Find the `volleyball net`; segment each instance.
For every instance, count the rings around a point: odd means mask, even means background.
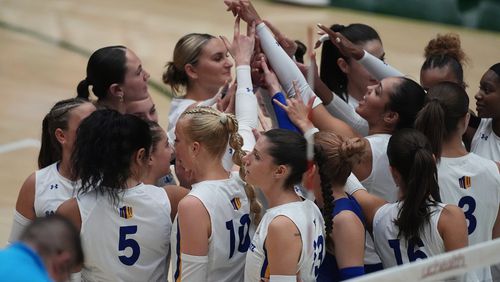
[[[442,281],[448,278],[463,276],[469,272],[477,269],[489,267],[492,265],[500,263],[500,238],[495,240],[485,242],[443,254],[396,267],[389,268],[378,272],[362,276],[348,281],[357,282],[365,282],[382,281],[386,282],[397,281]]]

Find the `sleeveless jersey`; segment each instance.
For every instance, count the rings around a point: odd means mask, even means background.
[[[171,145],[175,144],[173,143],[175,139],[175,127],[178,120],[180,116],[188,107],[196,102],[195,100],[189,99],[175,98],[171,100],[170,106],[170,110],[168,116],[168,122],[169,120],[167,131],[167,136]]]
[[[380,197],[389,202],[394,202],[397,200],[398,190],[390,172],[387,154],[387,148],[389,140],[391,136],[390,134],[375,134],[366,137],[370,144],[372,155],[372,170],[369,176],[361,182],[368,192]],[[381,261],[374,249],[374,245],[372,236],[367,231],[365,235],[366,240],[365,249],[365,264],[368,265],[380,264]]]
[[[456,158],[451,158],[441,157],[438,167],[438,179],[440,190],[441,199],[443,203],[449,203],[454,204],[463,209],[468,225],[469,245],[473,245],[478,243],[487,241],[492,239],[492,230],[499,210],[500,198],[500,176],[497,165],[492,161],[481,157],[473,153],[470,153],[464,156]],[[476,272],[479,278],[486,281],[492,277],[488,267],[483,269],[484,273]]]
[[[120,194],[118,205],[113,205],[107,195],[99,195],[95,190],[77,198],[82,220],[81,233],[82,243],[85,255],[85,264],[82,271],[82,281],[167,281],[167,257],[172,224],[170,218],[171,208],[167,193],[163,188],[142,184],[126,190]]]
[[[302,242],[302,250],[297,267],[297,275],[300,281],[309,282],[316,281],[320,266],[323,260],[325,252],[324,221],[320,211],[316,205],[310,200],[305,200],[298,202],[294,202],[281,205],[268,209],[262,219],[253,238],[246,258],[245,273],[245,282],[260,282],[262,278],[270,278],[267,254],[265,243],[268,227],[274,218],[278,216],[285,216],[293,221],[300,233]]]
[[[253,229],[251,224],[250,209],[250,205],[244,189],[244,182],[239,178],[238,173],[234,172],[229,179],[204,181],[192,185],[192,189],[188,195],[194,196],[202,202],[210,217],[211,225],[211,235],[208,241],[208,261],[207,282],[242,281],[243,279],[245,258],[247,250],[250,245],[250,239],[253,234]],[[173,281],[182,281],[182,263],[180,253],[180,243],[181,235],[178,228],[178,219],[176,217],[171,238],[172,250],[172,267]]]
[[[445,205],[440,203],[436,206],[430,206],[431,215],[429,222],[425,224],[418,238],[415,242],[409,242],[403,238],[398,238],[399,229],[393,221],[397,218],[402,202],[386,204],[379,208],[374,217],[373,224],[373,231],[375,248],[380,257],[385,268],[391,267],[411,262],[440,254],[445,252],[444,243],[437,229],[439,217]]]
[[[393,202],[397,201],[398,189],[394,181],[390,172],[387,154],[387,148],[389,140],[391,136],[390,134],[375,134],[366,137],[370,144],[372,155],[372,170],[369,176],[361,182],[368,192],[384,199],[389,202]]]
[[[328,282],[343,281],[337,263],[336,259],[334,255],[326,251],[324,260],[320,267],[317,282]],[[351,196],[349,194],[347,198],[341,198],[334,201],[334,208],[332,212],[333,219],[335,216],[343,211],[351,211],[359,218],[361,222],[365,225],[365,219],[360,206],[356,200]]]
[[[500,137],[496,135],[493,131],[492,126],[492,118],[482,119],[478,128],[472,140],[471,147],[471,152],[472,152],[484,158],[492,160],[498,162],[500,161]]]
[[[76,196],[77,188],[79,181],[74,182],[61,176],[58,171],[58,162],[57,162],[35,172],[35,191],[34,208],[36,217],[43,217],[53,215],[59,206],[63,202]]]

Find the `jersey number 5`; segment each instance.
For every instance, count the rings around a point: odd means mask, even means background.
[[[137,233],[137,226],[135,225],[133,226],[126,226],[120,227],[118,250],[123,252],[127,248],[131,248],[132,252],[130,256],[120,255],[118,260],[124,264],[130,266],[134,264],[138,260],[140,253],[140,247],[137,241],[133,239],[129,238],[127,240],[127,235],[129,235]]]
[[[249,229],[251,221],[249,215],[250,214],[245,214],[239,219],[238,236],[239,237],[238,250],[239,252],[244,253],[247,251],[250,244]],[[230,250],[229,259],[231,259],[234,254],[236,245],[235,227],[232,220],[226,222],[226,228],[230,233]]]

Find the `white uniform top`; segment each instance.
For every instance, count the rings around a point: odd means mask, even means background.
[[[175,98],[171,100],[170,107],[170,111],[168,115],[168,122],[169,120],[167,131],[167,136],[169,140],[169,141],[173,146],[173,143],[175,139],[175,127],[178,120],[181,114],[191,105],[195,103],[197,103],[197,101],[190,99]]]
[[[246,258],[245,273],[245,282],[260,282],[262,278],[270,278],[267,254],[265,243],[268,227],[274,218],[278,216],[285,216],[292,220],[298,229],[301,235],[302,245],[302,249],[299,260],[297,264],[297,275],[300,281],[315,281],[321,264],[325,255],[324,222],[322,215],[317,206],[311,200],[305,200],[298,202],[294,202],[274,207],[267,210],[260,223],[252,240],[249,251]]]
[[[58,171],[58,161],[42,169],[35,172],[35,189],[34,208],[36,217],[43,217],[53,215],[59,206],[63,202],[76,196],[77,188],[73,188],[80,182],[74,182],[62,176]]]
[[[380,197],[389,202],[396,202],[398,194],[398,189],[393,179],[390,171],[388,158],[387,155],[387,148],[389,140],[391,136],[390,134],[375,134],[366,137],[370,144],[372,155],[372,169],[370,175],[365,179],[361,181],[361,182],[368,192]]]
[[[211,223],[211,235],[208,240],[208,261],[207,282],[242,281],[244,272],[245,256],[250,243],[250,239],[253,233],[250,214],[250,205],[244,189],[244,184],[236,172],[231,174],[230,178],[225,180],[217,180],[203,181],[192,185],[192,189],[188,195],[198,198],[204,205],[209,215]],[[178,227],[177,217],[175,218],[171,239],[172,249],[172,267],[173,281],[182,281],[182,263],[180,255],[180,235]]]
[[[437,255],[445,252],[444,243],[437,229],[439,217],[445,205],[440,203],[436,206],[430,206],[431,215],[429,222],[425,224],[419,235],[419,241],[411,244],[403,238],[398,238],[399,229],[394,222],[397,217],[402,204],[401,201],[397,203],[391,203],[383,205],[375,214],[373,222],[373,231],[375,248],[380,257],[385,268],[399,265],[428,257]]]
[[[82,281],[166,281],[168,276],[167,269],[167,256],[172,225],[170,217],[171,209],[170,202],[164,189],[155,186],[142,184],[126,190],[121,194],[118,205],[113,205],[107,195],[100,195],[94,190],[77,198],[82,220],[81,233],[82,244],[85,255],[85,263],[82,272]]]
[[[387,155],[387,148],[389,140],[391,136],[390,134],[374,134],[374,135],[365,136],[370,145],[372,154],[372,169],[370,175],[365,179],[361,181],[361,182],[368,192],[380,197],[389,202],[395,202],[397,199],[398,189],[392,177],[389,167],[389,163]],[[372,236],[366,231],[365,241],[366,239],[365,250],[364,263],[368,265],[379,264],[381,260],[375,251]]]
[[[469,245],[473,245],[478,243],[487,241],[492,239],[492,230],[499,210],[500,198],[500,176],[497,165],[493,161],[485,159],[473,153],[470,153],[464,156],[456,158],[451,158],[441,157],[438,167],[438,180],[440,191],[441,199],[443,203],[449,203],[457,205],[463,209],[468,225],[469,241]],[[484,269],[484,274],[477,273],[483,282],[491,279],[489,268]]]
[[[482,119],[478,128],[472,140],[471,147],[471,152],[472,152],[484,158],[499,162],[500,160],[500,137],[496,135],[493,131],[492,126],[492,119],[490,118],[488,119]]]

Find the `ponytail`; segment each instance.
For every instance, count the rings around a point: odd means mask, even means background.
[[[332,223],[333,216],[332,214],[334,207],[332,192],[333,186],[344,187],[348,177],[352,171],[352,167],[360,162],[365,153],[365,144],[363,139],[357,138],[348,139],[329,131],[321,131],[315,134],[315,145],[314,160],[317,165],[320,178],[321,190],[324,204],[322,211],[325,222],[326,234],[332,233]],[[332,251],[333,247],[333,243],[330,236],[327,236],[327,250]]]
[[[431,99],[422,109],[418,114],[415,123],[415,128],[421,132],[427,137],[431,144],[432,150],[438,161],[441,156],[443,140],[445,135],[446,128],[445,121],[445,113],[443,108],[439,100],[435,99]]]
[[[238,133],[238,123],[236,118],[232,115],[227,115],[224,113],[221,114],[223,115],[222,119],[227,118],[226,126],[230,134],[229,139],[229,144],[231,148],[233,148],[234,152],[232,157],[233,163],[239,166],[239,174],[241,179],[245,179],[246,176],[244,167],[242,161],[242,159],[245,154],[242,149],[243,141],[242,137]],[[253,216],[253,221],[257,227],[261,219],[261,214],[262,206],[258,200],[257,201],[255,190],[253,186],[245,182],[245,192],[247,196],[250,203],[250,211]]]
[[[438,161],[441,156],[443,143],[458,130],[459,122],[468,112],[469,102],[468,96],[464,89],[458,84],[451,82],[442,82],[429,89],[427,96],[427,103],[418,114],[415,123],[415,128],[426,135],[431,144],[433,153]]]
[[[77,98],[80,98],[88,101],[90,96],[89,89],[88,90],[89,84],[87,78],[86,78],[81,81],[80,82],[77,87]]]
[[[44,118],[42,122],[42,126],[41,145],[38,157],[38,168],[42,169],[62,159],[62,149],[60,144],[55,137],[54,132],[51,132],[50,122],[51,117],[49,112]]]
[[[418,131],[413,129],[403,129],[394,134],[389,141],[387,152],[390,164],[400,175],[402,180],[400,184],[403,193],[403,197],[400,209],[397,218],[394,222],[399,229],[398,237],[402,237],[409,241],[419,237],[419,233],[423,230],[425,224],[429,222],[431,213],[430,206],[434,206],[441,201],[437,179],[437,170],[430,144],[426,137]]]

